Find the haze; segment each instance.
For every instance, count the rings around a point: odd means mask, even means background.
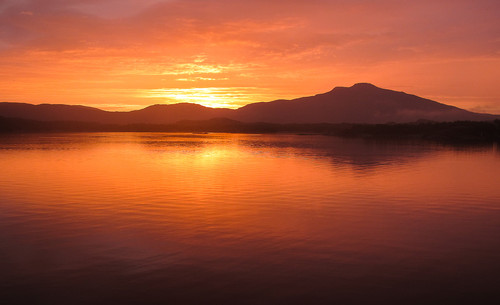
[[[395,1],[391,0],[367,1],[279,0],[271,1],[203,0],[2,0],[0,6],[0,101],[39,103],[83,104],[109,110],[128,110],[142,108],[147,105],[192,102],[212,107],[237,108],[249,103],[310,95],[331,90],[335,86],[347,86],[364,81],[383,87],[407,92],[477,112],[500,113],[500,1],[494,0]]]

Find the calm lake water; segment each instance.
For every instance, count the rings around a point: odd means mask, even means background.
[[[479,147],[455,147],[413,143],[385,143],[320,136],[279,135],[125,133],[0,135],[0,299],[9,304],[380,304],[500,304],[500,149],[494,145]]]

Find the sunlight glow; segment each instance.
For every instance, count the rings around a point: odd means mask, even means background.
[[[251,102],[257,102],[265,99],[265,95],[258,94],[259,88],[249,87],[210,87],[206,88],[189,88],[185,89],[171,88],[155,89],[149,90],[146,94],[141,96],[141,97],[166,99],[167,103],[182,103],[180,102],[196,103],[207,107],[218,108],[237,108]]]
[[[238,107],[250,103],[302,97],[327,92],[338,86],[348,86],[361,82],[369,82],[383,88],[406,92],[474,111],[500,113],[500,58],[498,39],[500,1],[485,0],[471,1],[345,1],[319,1],[292,0],[288,1],[87,0],[56,1],[14,0],[0,0],[0,102],[10,102],[88,105],[124,104],[123,109],[133,110],[157,103],[194,102],[210,106]],[[119,109],[112,105],[107,109]]]

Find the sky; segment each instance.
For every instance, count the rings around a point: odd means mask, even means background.
[[[381,87],[413,94],[473,111],[500,114],[500,0],[372,0],[75,0],[0,0],[0,101],[9,102],[80,104],[111,110],[126,110],[139,109],[149,105],[191,102],[213,107],[237,108],[249,103],[293,98],[327,92],[337,86],[349,86],[361,82],[369,82]]]

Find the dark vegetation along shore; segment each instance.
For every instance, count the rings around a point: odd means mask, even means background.
[[[188,132],[192,133],[213,132],[236,133],[289,133],[305,135],[314,134],[359,138],[390,139],[416,139],[446,142],[500,142],[500,120],[488,121],[471,121],[437,122],[425,121],[410,123],[366,124],[352,124],[348,123],[334,124],[330,123],[300,124],[254,123],[247,123],[223,118],[197,121],[188,120],[170,124],[107,124],[71,121],[42,121],[0,117],[0,133],[73,132]]]

